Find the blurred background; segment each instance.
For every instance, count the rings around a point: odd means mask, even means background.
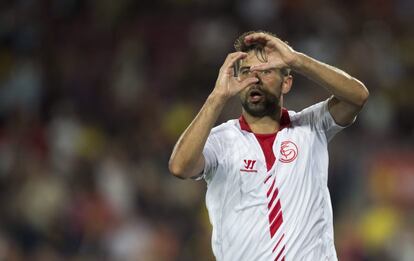
[[[177,138],[197,112],[212,89],[220,66],[232,48],[233,41],[244,31],[260,29],[272,31],[288,42],[297,50],[345,70],[365,83],[371,94],[369,101],[355,124],[339,134],[330,144],[330,188],[333,202],[336,246],[340,260],[414,260],[414,2],[410,0],[346,0],[339,1],[317,0],[165,0],[141,1],[127,0],[0,0],[0,260],[141,260],[146,261],[213,260],[210,243],[211,229],[204,203],[206,185],[204,181],[178,180],[168,173],[168,159]],[[299,75],[294,74],[294,88],[285,99],[286,108],[298,110],[328,97],[325,91]],[[223,122],[240,114],[240,107],[237,99],[228,104],[219,121]]]

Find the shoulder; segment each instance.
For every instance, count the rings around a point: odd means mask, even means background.
[[[233,119],[216,126],[211,130],[210,135],[213,136],[221,136],[234,135],[240,129],[239,126],[238,120],[234,119]]]
[[[328,100],[323,100],[325,101],[322,101],[307,107],[302,110],[298,112],[293,111],[289,111],[289,115],[292,125],[301,125],[308,124],[315,121],[328,111]]]

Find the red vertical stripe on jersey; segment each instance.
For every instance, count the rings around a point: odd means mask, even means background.
[[[273,202],[277,196],[278,194],[278,189],[276,188],[271,199],[268,204],[268,209],[270,209],[273,203]]]
[[[279,253],[276,258],[275,261],[277,261],[283,252],[285,248],[285,246],[284,246]],[[283,258],[284,260],[284,257]]]
[[[271,223],[270,232],[272,239],[274,235],[277,232],[281,225],[283,221],[282,212],[280,211],[279,213],[272,224]]]
[[[275,155],[273,151],[273,144],[277,133],[274,133],[270,134],[255,134],[255,136],[259,143],[264,154],[266,163],[267,171],[269,171],[272,167],[275,161]]]
[[[273,249],[272,252],[274,252],[284,237],[284,233],[281,238],[279,240],[276,245]]]
[[[273,202],[278,198],[279,191],[275,182],[276,180],[274,176],[272,183],[269,187],[268,191],[267,192],[267,197],[269,200],[268,204],[269,216],[268,215],[269,221],[269,226],[270,234],[271,238],[274,238],[275,235],[281,226],[283,222],[283,217],[280,200],[279,198],[276,203],[272,209]],[[278,246],[282,241],[285,235],[284,233],[277,242],[272,251],[272,253],[275,252],[275,251]],[[282,251],[279,253],[277,258],[279,258],[284,249],[285,249],[285,245],[283,245]],[[265,181],[265,183],[270,178],[268,177]],[[272,195],[271,197],[270,199],[270,195]]]
[[[273,179],[272,185],[270,187],[267,193],[267,197],[269,197],[270,194],[273,189],[275,183],[275,179]]]
[[[278,200],[275,206],[271,211],[269,217],[269,224],[271,224],[275,218],[277,213],[281,210],[281,207],[280,200]]]

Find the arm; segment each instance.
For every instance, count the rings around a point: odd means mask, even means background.
[[[260,70],[277,67],[277,68],[288,67],[312,80],[327,89],[333,96],[329,102],[329,110],[336,123],[340,125],[349,125],[362,108],[369,95],[367,88],[358,80],[352,77],[346,73],[336,68],[316,60],[304,54],[294,51],[289,45],[277,38],[263,33],[258,33],[247,36],[245,40],[247,44],[257,42],[261,42],[265,44],[265,49],[268,56],[268,63],[251,68],[253,70]]]
[[[362,108],[368,98],[369,93],[366,87],[358,80],[352,77],[343,71],[329,65],[320,62],[301,53],[296,53],[296,62],[293,63],[292,69],[300,73],[327,89],[333,96],[329,101],[328,107],[331,114],[337,124],[345,126],[351,123]]]
[[[203,171],[205,162],[204,157],[202,153],[209,134],[212,128],[228,99],[236,94],[259,79],[253,77],[240,81],[233,76],[233,66],[236,61],[246,56],[246,54],[241,52],[237,52],[228,55],[221,69],[214,89],[197,115],[178,140],[173,150],[169,163],[169,171],[175,176],[182,178],[187,178],[195,176],[199,174]]]

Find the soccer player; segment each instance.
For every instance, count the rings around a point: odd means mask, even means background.
[[[328,143],[336,133],[352,123],[368,98],[369,92],[362,83],[341,70],[323,63],[295,50],[271,33],[256,31],[243,34],[235,42],[236,52],[229,54],[220,69],[215,86],[198,114],[179,139],[170,158],[169,167],[172,174],[181,178],[204,178],[207,184],[206,203],[213,228],[212,239],[213,252],[217,260],[233,261],[274,260],[337,260],[333,237],[333,223],[331,202],[327,186],[328,168]],[[282,107],[284,95],[288,93],[292,85],[291,70],[301,74],[325,88],[332,96],[299,112],[289,111]],[[243,110],[239,119],[233,119],[213,128],[213,127],[228,98],[239,94]]]

